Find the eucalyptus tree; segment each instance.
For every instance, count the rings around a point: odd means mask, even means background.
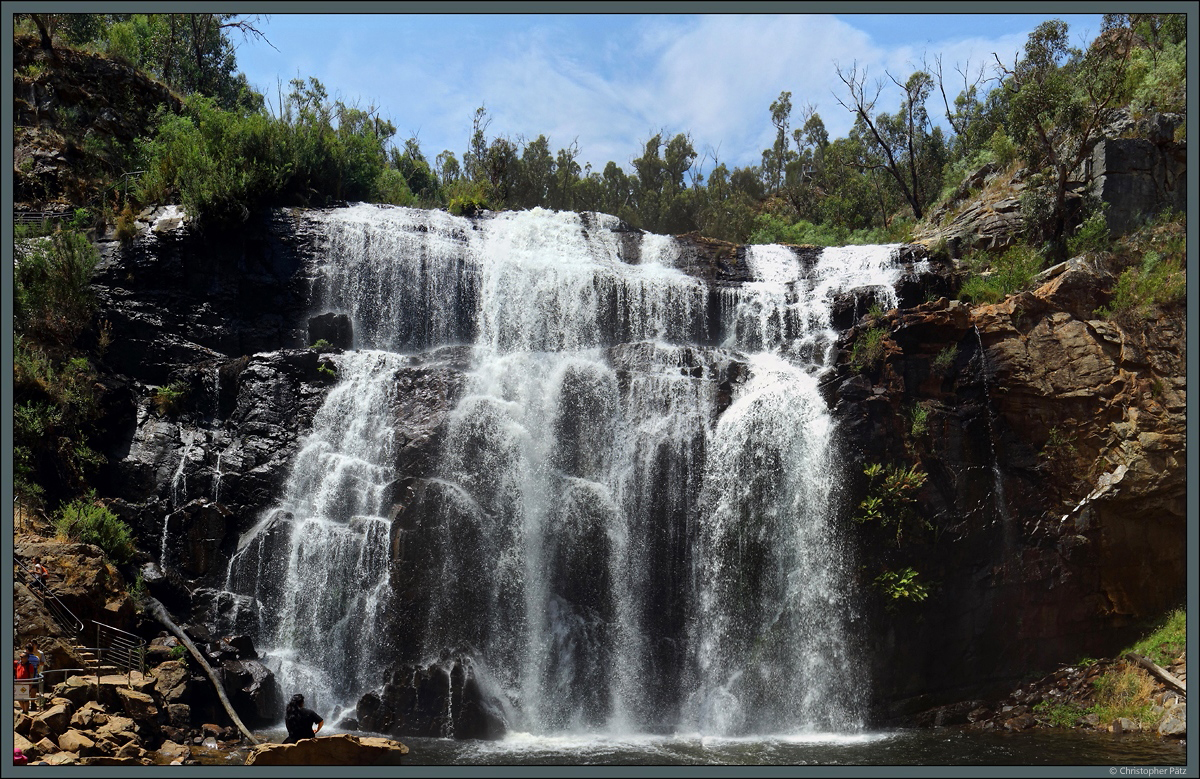
[[[1063,240],[1068,226],[1066,202],[1070,182],[1101,136],[1108,112],[1121,99],[1131,46],[1128,28],[1100,35],[1086,53],[1069,45],[1067,24],[1058,19],[1040,24],[1030,35],[1021,54],[1008,66],[994,54],[1003,87],[1009,98],[1009,120],[1011,132],[1030,170],[1044,171],[1049,180],[1049,211],[1041,228],[1055,256],[1061,256],[1065,249]]]
[[[856,123],[863,127],[861,152],[852,164],[861,170],[877,170],[886,172],[895,182],[916,219],[921,219],[930,198],[929,164],[927,158],[937,147],[931,142],[932,129],[925,105],[933,85],[932,77],[925,71],[917,70],[903,83],[887,72],[888,78],[905,93],[899,109],[894,115],[876,112],[876,104],[884,86],[883,81],[877,81],[873,88],[867,86],[867,69],[860,71],[855,63],[848,72],[835,65],[837,74],[849,92],[846,98],[834,95],[837,102],[856,116]]]

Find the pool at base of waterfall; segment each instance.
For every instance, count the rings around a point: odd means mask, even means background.
[[[1185,743],[1146,734],[1115,735],[1103,733],[1071,731],[980,732],[955,728],[883,731],[843,734],[817,733],[741,738],[718,738],[695,735],[571,735],[543,736],[517,732],[495,742],[403,737],[397,739],[411,749],[404,762],[409,765],[1118,765],[1186,765]],[[230,765],[226,760],[201,763]]]

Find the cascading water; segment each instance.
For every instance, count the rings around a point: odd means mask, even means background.
[[[831,297],[867,285],[887,299],[900,273],[890,246],[829,250],[808,266],[786,247],[750,247],[746,257],[754,282],[719,285],[715,318],[708,284],[684,272],[675,239],[643,234],[635,258],[628,258],[612,217],[541,211],[499,214],[473,222],[438,213],[362,205],[327,214],[328,249],[318,285],[320,307],[350,316],[358,349],[339,357],[340,380],[317,415],[281,501],[243,538],[229,568],[228,589],[254,604],[261,644],[276,660],[285,695],[302,688],[349,706],[375,685],[393,647],[377,630],[390,604],[387,485],[396,478],[390,408],[403,355],[454,342],[474,343],[470,377],[446,424],[437,473],[425,483],[434,507],[426,531],[428,611],[415,653],[428,665],[450,652],[469,655],[478,681],[500,703],[510,729],[536,733],[682,731],[726,735],[860,728],[862,681],[854,679],[848,625],[853,616],[846,551],[831,516],[837,477],[832,423],[816,383],[832,359]]]
[[[386,352],[364,351],[344,355],[339,364],[340,380],[314,418],[312,432],[303,443],[280,502],[243,538],[230,562],[226,589],[252,597],[262,645],[278,665],[275,669],[285,690],[304,689],[310,701],[339,702],[362,689],[387,649],[387,639],[377,625],[387,606],[389,528],[383,496],[392,477],[393,429],[386,415],[395,389],[393,375],[405,358]]]

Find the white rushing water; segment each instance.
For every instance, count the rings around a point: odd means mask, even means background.
[[[886,301],[901,273],[891,246],[827,250],[814,263],[781,246],[751,247],[745,256],[754,281],[710,291],[687,272],[674,238],[641,235],[633,258],[611,217],[535,210],[470,221],[441,213],[360,205],[326,215],[328,249],[318,286],[318,306],[351,316],[358,350],[339,357],[340,378],[317,415],[280,500],[243,539],[229,569],[228,590],[254,599],[262,646],[274,660],[286,696],[299,689],[352,708],[358,696],[381,685],[384,668],[401,652],[428,665],[450,652],[467,652],[486,693],[498,700],[512,731],[536,734],[686,731],[715,736],[856,731],[860,728],[863,681],[854,677],[850,625],[854,614],[846,547],[831,515],[839,473],[832,421],[816,385],[832,359],[832,296],[865,286]],[[425,628],[416,647],[396,646],[385,630],[392,571],[388,486],[397,477],[392,408],[405,355],[448,343],[474,344],[470,376],[447,424],[436,475],[425,483],[435,505],[427,536]]]

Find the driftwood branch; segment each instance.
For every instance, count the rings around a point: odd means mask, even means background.
[[[1180,680],[1161,667],[1145,657],[1136,653],[1130,652],[1125,655],[1127,659],[1132,660],[1168,685],[1182,693],[1186,694],[1186,690],[1185,683]]]
[[[219,678],[206,660],[183,630],[176,625],[165,608],[158,600],[151,597],[146,597],[146,606],[156,619],[165,626],[181,640],[192,656],[204,670],[212,683],[225,710],[242,734],[253,744],[261,743],[242,722],[227,697]]]

